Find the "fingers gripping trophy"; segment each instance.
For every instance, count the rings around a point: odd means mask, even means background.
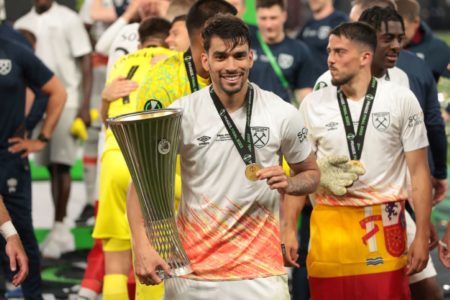
[[[174,196],[175,192],[175,175],[176,161],[182,112],[180,109],[162,109],[122,115],[109,119],[108,122],[117,140],[131,174],[132,179],[136,187],[148,237],[152,245],[162,258],[169,264],[173,276],[182,276],[192,272],[190,262],[182,246],[176,225]],[[166,276],[161,269],[160,278]]]

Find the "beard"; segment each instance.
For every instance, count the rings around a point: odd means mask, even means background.
[[[331,81],[332,85],[336,86],[340,86],[345,84],[349,82],[353,77],[352,75],[348,75],[340,79],[336,79],[332,78]]]
[[[224,92],[228,95],[231,96],[240,92],[244,86],[244,84],[247,82],[244,79],[245,76],[243,76],[242,72],[237,72],[235,73],[224,73],[223,75],[227,76],[231,76],[235,75],[238,76],[242,76],[240,81],[239,84],[235,85],[236,86],[229,87],[224,84],[223,83],[221,79],[219,82],[220,88],[221,88],[223,92]]]

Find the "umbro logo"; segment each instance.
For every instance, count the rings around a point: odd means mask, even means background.
[[[196,139],[198,141],[198,145],[200,146],[204,146],[209,144],[210,142],[211,137],[207,136],[202,136]]]

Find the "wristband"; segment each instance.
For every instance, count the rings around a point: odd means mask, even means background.
[[[44,143],[47,143],[48,144],[50,140],[48,137],[47,137],[42,133],[40,133],[37,138],[40,141]]]
[[[14,226],[10,220],[1,225],[0,228],[0,233],[4,238],[6,240],[11,236],[17,234],[18,234]]]

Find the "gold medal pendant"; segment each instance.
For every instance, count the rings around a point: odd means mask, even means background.
[[[247,165],[245,169],[245,175],[248,180],[253,181],[257,181],[258,179],[258,177],[256,175],[257,172],[262,169],[258,164],[254,163]]]
[[[351,160],[349,163],[354,166],[357,167],[364,168],[362,162],[359,160]]]

